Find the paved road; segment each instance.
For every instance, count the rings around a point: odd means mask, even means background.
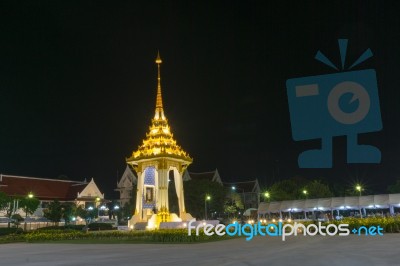
[[[378,237],[352,235],[345,237],[324,237],[320,236],[312,237],[290,237],[283,243],[279,237],[257,237],[247,243],[244,239],[240,239],[198,244],[72,244],[28,244],[24,243],[0,245],[0,265],[58,266],[71,265],[83,266],[90,265],[102,266],[139,265],[265,265],[308,265],[400,265],[400,234],[388,234]]]

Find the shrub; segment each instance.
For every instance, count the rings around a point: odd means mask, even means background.
[[[37,230],[41,231],[52,230],[58,230],[62,231],[63,230],[76,230],[81,231],[83,229],[85,225],[67,225],[65,226],[50,226],[38,228]]]
[[[93,231],[107,230],[111,230],[113,229],[113,225],[109,223],[90,223],[88,226],[89,229]]]
[[[23,229],[22,228],[18,228],[12,227],[14,228],[0,228],[0,236],[8,235],[13,234],[19,234],[23,233]]]

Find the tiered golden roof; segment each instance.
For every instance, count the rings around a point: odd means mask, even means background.
[[[178,145],[174,139],[167,119],[164,114],[161,90],[161,86],[160,65],[162,61],[159,54],[158,55],[156,61],[158,68],[158,78],[157,91],[155,115],[149,128],[149,131],[146,135],[146,139],[144,139],[142,145],[139,146],[137,151],[134,151],[131,157],[127,161],[136,161],[142,159],[158,157],[173,157],[185,160],[186,161],[193,161],[188,154]]]

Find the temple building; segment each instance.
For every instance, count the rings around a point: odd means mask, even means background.
[[[197,173],[186,171],[185,172],[183,176],[183,180],[185,181],[196,180],[205,180],[218,183],[221,185],[223,185],[221,178],[217,169],[213,170],[215,171],[212,171]]]
[[[156,62],[158,70],[157,89],[155,113],[150,126],[146,137],[136,151],[133,152],[131,157],[126,159],[127,164],[131,166],[137,174],[136,205],[134,214],[128,224],[132,229],[138,223],[142,224],[146,223],[148,228],[154,228],[159,226],[163,222],[178,222],[187,221],[193,219],[191,215],[186,212],[184,199],[183,180],[182,176],[187,167],[193,162],[192,158],[179,146],[174,138],[164,112],[162,97],[160,67],[162,61],[158,53],[155,63]],[[169,177],[172,170],[178,202],[179,208],[179,214],[170,213],[169,208],[168,193]]]
[[[127,165],[123,174],[121,178],[117,183],[117,189],[114,190],[120,192],[120,197],[119,202],[120,206],[124,206],[129,203],[133,196],[133,191],[136,187],[137,183],[137,178],[136,174],[132,170],[129,165]]]
[[[96,206],[104,201],[104,194],[101,192],[92,178],[90,182],[85,181],[77,181],[53,179],[10,175],[0,174],[0,191],[5,193],[6,195],[14,197],[25,197],[29,194],[31,194],[35,197],[40,200],[40,205],[34,215],[39,217],[43,215],[43,209],[45,209],[49,203],[55,200],[62,202],[72,202],[78,206],[82,206],[87,207],[87,205]]]

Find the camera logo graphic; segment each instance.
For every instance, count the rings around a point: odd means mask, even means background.
[[[286,83],[293,139],[297,141],[317,139],[321,139],[321,149],[303,151],[298,158],[298,164],[300,168],[332,168],[332,138],[336,136],[347,136],[347,163],[381,163],[381,153],[379,149],[370,145],[358,145],[358,134],[380,131],[382,127],[376,73],[374,69],[365,69],[367,70],[348,71],[330,74],[289,79]],[[344,70],[347,45],[347,39],[338,39],[342,70]],[[368,49],[347,69],[349,70],[373,56],[371,50]],[[318,51],[314,58],[335,69],[339,70],[322,52]]]

